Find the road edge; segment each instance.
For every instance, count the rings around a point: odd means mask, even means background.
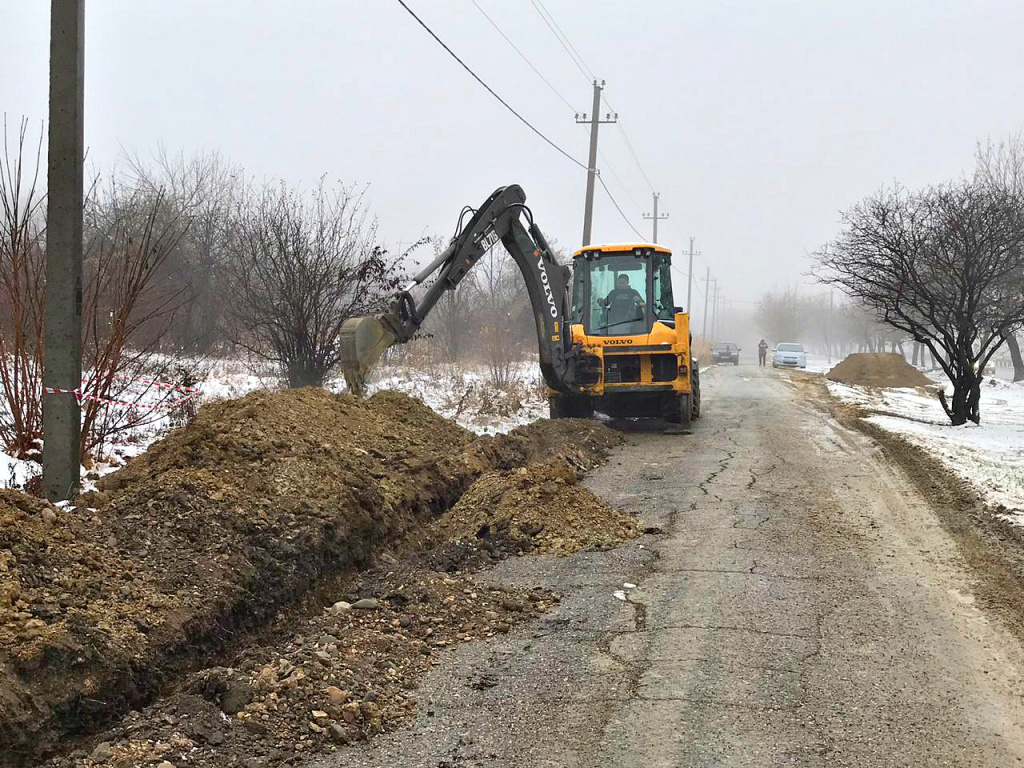
[[[865,410],[841,401],[830,393],[822,380],[808,376],[804,383],[814,387],[800,387],[807,392],[809,402],[825,411],[843,426],[869,437],[889,460],[899,466],[928,503],[942,527],[952,538],[976,580],[975,595],[978,604],[999,618],[1016,637],[1024,643],[1024,529],[999,518],[994,508],[985,502],[968,482],[957,476],[936,457],[902,437],[864,420]]]

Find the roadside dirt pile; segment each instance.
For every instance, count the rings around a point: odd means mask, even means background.
[[[431,527],[432,538],[440,542],[460,542],[485,541],[504,552],[527,551],[542,553],[568,554],[586,549],[611,547],[639,535],[641,531],[637,519],[616,510],[579,483],[581,475],[578,467],[562,458],[517,469],[488,472],[462,496],[457,504]]]
[[[433,572],[396,566],[390,571],[376,570],[357,577],[339,601],[311,620],[284,646],[249,648],[234,661],[234,668],[216,667],[192,675],[180,691],[141,712],[133,713],[102,735],[100,743],[58,762],[61,767],[103,765],[112,768],[154,764],[164,760],[176,765],[216,768],[231,765],[276,765],[296,755],[326,752],[396,727],[415,713],[416,703],[410,690],[446,649],[467,641],[505,634],[516,624],[537,617],[557,600],[544,590],[510,591],[482,587]]]
[[[902,355],[894,353],[855,353],[850,355],[830,370],[825,376],[830,380],[849,385],[888,388],[911,388],[932,386],[932,382],[920,371],[908,363]]]
[[[191,425],[174,433],[104,481],[73,508],[60,509],[18,493],[0,496],[0,765],[30,765],[52,749],[66,733],[89,733],[147,701],[186,671],[232,655],[255,629],[262,629],[330,579],[368,567],[382,547],[420,536],[424,526],[453,504],[478,476],[494,467],[516,467],[541,455],[567,454],[581,464],[593,463],[620,439],[601,425],[568,422],[524,427],[507,436],[479,439],[411,398],[389,391],[365,400],[305,388],[207,405]]]

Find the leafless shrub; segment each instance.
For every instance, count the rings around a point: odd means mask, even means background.
[[[376,222],[368,221],[361,196],[351,186],[326,189],[322,183],[309,195],[282,185],[247,191],[236,203],[228,252],[227,278],[231,297],[227,330],[232,341],[255,357],[279,365],[290,387],[321,386],[340,361],[339,333],[346,318],[380,311],[399,284],[397,264],[376,241]]]
[[[41,130],[33,164],[26,155],[27,121],[22,120],[16,137],[11,141],[4,116],[4,151],[0,163],[0,379],[5,403],[0,403],[0,442],[17,457],[26,457],[38,452],[42,434],[41,380],[43,368],[43,348],[42,343],[45,289],[45,277],[43,249],[45,198],[38,190],[42,136]]]

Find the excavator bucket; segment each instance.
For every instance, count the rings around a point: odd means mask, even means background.
[[[396,335],[377,317],[366,316],[347,319],[343,324],[340,334],[341,366],[349,391],[359,396],[364,396],[372,367],[389,347],[397,342]]]

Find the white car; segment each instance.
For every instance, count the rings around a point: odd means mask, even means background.
[[[779,343],[773,350],[773,355],[772,362],[773,368],[779,368],[781,367],[806,369],[806,354],[801,344],[797,343]]]

